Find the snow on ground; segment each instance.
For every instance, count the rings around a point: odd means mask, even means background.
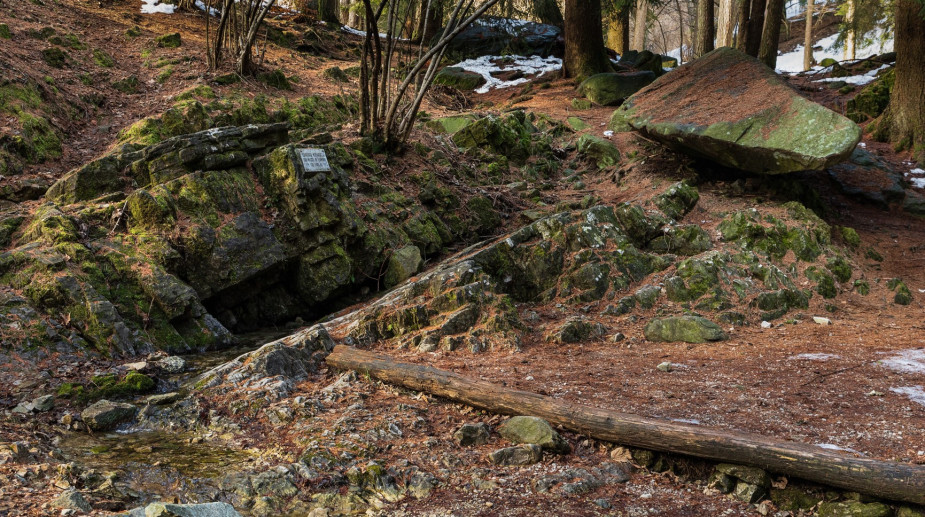
[[[834,354],[820,353],[804,353],[789,357],[788,359],[793,360],[801,360],[824,361],[840,358],[840,356]]]
[[[175,5],[163,3],[159,3],[160,0],[142,0],[141,13],[144,14],[153,14],[158,13],[169,14],[173,14],[176,8]]]
[[[905,395],[912,401],[925,406],[925,389],[921,386],[910,386],[908,387],[890,388],[890,391],[901,395]]]
[[[794,51],[777,56],[777,72],[782,73],[797,73],[803,71],[803,53],[805,48],[799,44]],[[814,50],[813,56],[817,63],[824,59],[829,58],[839,60],[843,59],[843,48],[833,48],[838,35],[835,34],[815,42],[815,47],[821,47],[823,50]],[[866,46],[857,46],[856,51],[856,59],[863,59],[875,55],[893,51],[893,39],[889,38],[880,44],[876,43]],[[876,30],[862,38],[858,38],[858,42],[869,41],[879,42],[882,35],[882,30]],[[813,70],[822,70],[822,67],[814,67]]]
[[[494,77],[492,73],[519,71],[525,75],[532,76],[532,75],[541,76],[548,72],[556,71],[562,69],[562,60],[554,57],[543,58],[539,56],[479,56],[481,57],[466,60],[452,66],[460,68],[480,75],[486,80],[486,84],[476,90],[476,93],[485,93],[494,88],[505,88],[521,84],[530,80],[525,77],[508,81]],[[497,64],[492,61],[501,61],[501,64]]]
[[[827,443],[817,443],[816,446],[823,449],[841,451],[856,453],[858,453],[858,451],[854,449],[833,444]]]
[[[355,35],[360,36],[365,38],[367,32],[353,28],[346,25],[341,26],[342,31]],[[393,37],[393,41],[408,41],[408,38],[399,38]],[[385,33],[379,33],[379,37],[382,39],[385,39],[389,36]]]
[[[900,373],[925,373],[925,350],[914,349],[898,351],[895,355],[879,362],[881,365]]]
[[[196,0],[195,4],[197,8],[203,11],[209,12],[213,17],[218,17],[220,14],[220,10],[215,8],[211,8],[206,5],[202,0]]]
[[[893,65],[885,64],[878,68],[861,75],[845,77],[836,77],[826,78],[814,81],[812,82],[819,83],[834,82],[843,81],[849,84],[858,85],[865,85],[875,80],[879,72],[892,66]]]
[[[909,179],[909,180],[912,185],[917,188],[921,188],[925,189],[925,176],[925,169],[919,168],[914,168],[904,175]]]

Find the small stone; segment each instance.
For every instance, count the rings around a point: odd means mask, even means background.
[[[612,342],[620,342],[626,339],[626,337],[623,333],[619,332],[618,332],[612,336],[611,339]]]
[[[672,370],[672,365],[671,363],[666,361],[659,364],[656,368],[661,371],[666,372],[671,372]]]
[[[831,324],[831,320],[827,318],[823,317],[813,317],[813,321],[818,324],[821,325],[829,325]]]
[[[74,510],[84,512],[90,512],[93,508],[87,501],[81,493],[75,490],[69,490],[64,492],[50,502],[50,505],[54,508]]]
[[[542,457],[542,448],[537,445],[531,444],[525,444],[517,446],[505,448],[497,450],[489,454],[489,459],[493,464],[503,466],[529,465],[541,461]]]
[[[44,412],[48,411],[52,409],[54,404],[54,395],[45,395],[39,397],[32,401],[32,406],[34,411],[39,412]]]
[[[119,425],[131,421],[137,412],[137,408],[131,404],[111,402],[105,399],[97,402],[86,409],[80,415],[89,428],[95,431],[103,431],[115,429]]]
[[[159,394],[150,396],[146,399],[146,403],[152,405],[166,405],[171,404],[177,401],[180,397],[180,393],[176,392],[169,392],[171,393]]]
[[[556,453],[565,454],[570,453],[570,446],[550,425],[547,421],[537,417],[527,416],[516,416],[509,419],[498,428],[499,434],[506,439],[515,444],[523,443],[539,445],[545,450]]]
[[[764,470],[754,467],[731,464],[720,464],[715,467],[716,471],[746,482],[747,483],[767,488],[771,486],[772,481],[770,477]]]
[[[157,366],[166,373],[171,374],[175,374],[183,372],[186,367],[186,362],[182,357],[176,356],[169,356],[156,362]]]
[[[488,425],[484,423],[480,423],[474,424],[468,423],[462,425],[454,434],[454,438],[460,446],[464,446],[479,445],[487,443],[489,439],[490,433]]]
[[[884,393],[879,391],[873,390],[866,394],[867,396],[876,397],[883,397]]]
[[[145,361],[126,363],[121,366],[126,369],[132,371],[141,371],[146,369],[149,364]]]
[[[748,483],[740,480],[736,485],[732,495],[736,498],[748,504],[755,504],[767,496],[767,488],[762,486]]]

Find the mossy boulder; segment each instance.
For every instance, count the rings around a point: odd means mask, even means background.
[[[94,49],[92,53],[94,62],[100,67],[109,68],[114,66],[114,61],[112,57],[102,49]]]
[[[724,166],[756,173],[779,174],[805,170],[821,170],[845,160],[860,140],[861,132],[855,123],[836,113],[799,95],[771,70],[755,59],[730,47],[723,47],[669,72],[627,100],[619,110],[619,120],[654,139],[689,154],[716,162]]]
[[[422,266],[422,260],[420,249],[413,245],[409,245],[396,250],[390,255],[388,260],[384,278],[384,284],[387,289],[395,286],[414,275]]]
[[[657,237],[649,243],[648,248],[653,251],[661,253],[669,253],[686,256],[693,256],[709,250],[713,247],[709,233],[700,226],[691,224],[693,225],[689,225],[670,227],[666,227],[664,235]]]
[[[593,75],[580,84],[578,92],[594,103],[604,106],[617,106],[630,96],[651,83],[656,79],[656,74],[650,71],[642,71],[640,72],[606,73]]]
[[[678,317],[654,318],[645,326],[644,333],[646,340],[664,342],[675,342],[700,343],[725,340],[729,337],[718,325],[704,318],[696,316],[680,316]]]
[[[850,119],[858,123],[880,116],[886,108],[889,102],[890,96],[895,80],[895,73],[893,69],[890,69],[873,82],[862,89],[855,97],[848,101],[846,108],[846,116]]]
[[[699,194],[696,188],[685,182],[677,182],[669,187],[666,191],[654,198],[653,201],[658,208],[667,216],[672,219],[677,220],[681,219],[694,208],[699,199]]]
[[[110,431],[122,424],[132,421],[139,409],[131,404],[111,402],[105,399],[99,401],[85,409],[80,416],[90,429],[97,431]]]
[[[431,120],[426,123],[427,127],[439,133],[454,134],[467,126],[475,120],[472,116],[451,116]]]
[[[271,87],[283,90],[291,90],[292,88],[288,79],[281,70],[274,70],[269,72],[264,72],[257,75],[257,80],[266,84]]]
[[[611,141],[589,134],[584,134],[579,139],[577,143],[578,154],[589,160],[601,169],[614,166],[620,163],[620,153],[617,147]]]
[[[349,82],[349,77],[345,71],[339,67],[335,66],[324,70],[323,75],[328,78],[336,82],[344,83]]]
[[[911,292],[904,282],[898,278],[892,278],[887,283],[887,288],[895,293],[893,300],[896,305],[910,305],[913,299]]]
[[[452,138],[455,144],[461,148],[468,149],[479,148],[488,150],[500,156],[504,156],[516,163],[523,163],[536,151],[531,138],[538,130],[527,118],[523,112],[518,111],[500,117],[496,117],[491,115],[480,118],[466,125],[454,134]]]
[[[159,36],[155,38],[155,42],[158,47],[165,48],[177,48],[182,45],[182,41],[180,33],[172,33]]]
[[[467,91],[475,90],[486,83],[485,79],[482,75],[464,70],[464,69],[456,67],[445,67],[434,77],[434,84],[446,86]]]
[[[568,454],[571,450],[569,444],[552,428],[548,422],[538,417],[526,416],[516,416],[509,419],[499,426],[497,430],[502,437],[514,444],[531,444],[540,446],[543,450],[559,454]]]
[[[882,503],[877,502],[869,503],[864,503],[856,501],[847,501],[843,502],[824,502],[820,505],[817,513],[818,517],[893,517],[893,510],[888,506]]]
[[[0,39],[11,39],[12,35],[9,26],[5,23],[0,23]]]
[[[822,497],[815,497],[803,490],[793,487],[788,487],[780,489],[770,489],[770,498],[780,510],[789,512],[808,511],[815,507],[820,501]]]
[[[68,64],[68,57],[66,52],[56,47],[45,49],[41,51],[42,57],[46,64],[54,68],[62,69]]]

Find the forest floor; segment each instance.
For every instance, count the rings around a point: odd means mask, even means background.
[[[643,339],[644,319],[601,321],[627,337],[623,342],[586,342],[567,349],[542,345],[545,328],[571,309],[554,304],[530,306],[540,317],[519,352],[491,351],[481,354],[414,353],[384,347],[378,350],[402,361],[421,363],[570,402],[817,445],[859,456],[925,465],[925,225],[896,206],[886,210],[844,196],[826,174],[802,174],[801,179],[818,192],[828,209],[827,222],[856,229],[863,242],[880,253],[884,260],[862,264],[873,288],[870,296],[846,294],[833,314],[817,296],[801,317],[766,328],[751,326],[729,328],[730,339],[720,344],[659,344]],[[0,40],[0,55],[8,71],[55,86],[58,102],[84,112],[79,117],[60,116],[52,122],[69,136],[60,159],[28,167],[22,176],[0,180],[49,182],[107,150],[120,130],[140,118],[165,111],[174,95],[230,70],[206,71],[202,15],[188,13],[141,15],[138,0],[116,1],[109,5],[73,0],[35,2],[6,0],[0,19],[14,29],[14,40]],[[750,515],[773,512],[773,505],[749,506],[690,481],[710,468],[697,460],[673,457],[679,467],[667,472],[641,471],[625,484],[604,486],[582,495],[546,496],[525,489],[537,474],[532,466],[486,480],[504,491],[444,485],[427,498],[406,501],[387,511],[391,515]],[[30,418],[7,417],[0,421],[0,442],[27,442],[33,452],[0,458],[0,515],[58,515],[47,503],[64,488],[49,481],[64,459],[56,452],[61,416],[77,409],[64,405]],[[573,82],[547,76],[545,88],[495,90],[483,95],[431,96],[424,109],[433,116],[524,109],[562,120],[576,116],[590,126],[586,131],[601,136],[614,108],[572,109],[571,99],[577,96]],[[578,191],[563,183],[549,204],[578,200],[590,194],[609,204],[647,199],[646,192],[683,176],[682,168],[690,162],[632,133],[619,133],[610,137],[622,153],[638,157],[624,167],[622,183],[602,174]],[[346,35],[337,40],[318,41],[314,55],[269,44],[263,65],[297,78],[291,91],[281,92],[254,81],[250,91],[297,98],[313,94],[334,95],[356,86],[330,82],[322,73],[328,66],[355,66],[357,37]],[[0,365],[0,412],[73,379],[111,368],[115,362],[88,354],[84,360],[62,366],[53,355],[38,363],[21,357]],[[448,436],[478,413],[459,405],[423,399],[416,394],[360,379],[355,390],[364,398],[369,425],[387,418],[398,404],[423,407],[430,435]],[[772,212],[787,199],[696,164],[707,179],[699,184],[700,202],[687,219],[715,232],[717,214],[754,206]],[[34,60],[46,43],[24,34],[47,26],[79,36],[89,49],[73,52],[74,66],[56,70]],[[610,456],[614,446],[565,432],[566,438],[579,445],[570,457],[544,460],[544,470],[595,466]],[[158,50],[158,59],[175,59],[173,74],[164,82],[156,80],[162,69],[146,65],[155,35],[180,32],[183,47]],[[102,49],[115,59],[105,78],[97,75],[85,84],[75,79],[90,49]],[[813,99],[839,110],[850,96],[811,87],[807,79],[794,78],[790,81]],[[397,446],[388,453],[395,458],[423,455],[437,459],[459,453],[445,440],[418,450]],[[907,156],[864,136],[865,147],[902,173],[911,169]],[[908,306],[889,304],[892,294],[881,285],[889,278],[902,278],[914,296]],[[126,94],[109,87],[109,80],[132,75],[139,77],[139,93]],[[347,141],[358,137],[358,125],[346,123],[339,137]],[[492,447],[485,445],[470,452],[477,464]],[[141,27],[142,37],[127,39],[123,34],[133,26]],[[95,109],[85,99],[101,93],[106,100]],[[330,371],[309,392],[338,378]],[[655,366],[666,361],[675,366],[671,372],[658,371]],[[814,324],[812,316],[829,317],[831,325]],[[267,447],[257,438],[241,448]],[[518,218],[512,217],[500,232],[514,227]],[[592,500],[607,500],[608,508],[592,504]],[[499,418],[483,415],[482,419],[493,424]],[[348,406],[350,397],[333,408]]]

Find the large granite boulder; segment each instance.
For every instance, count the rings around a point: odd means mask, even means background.
[[[564,44],[561,36],[563,31],[556,26],[519,20],[489,16],[478,19],[454,38],[447,47],[446,54],[451,60],[462,60],[487,55],[504,55],[509,54],[549,56],[562,56],[564,49]],[[437,34],[438,39],[443,31]]]
[[[849,156],[861,137],[861,129],[850,120],[801,96],[774,72],[755,59],[732,48],[725,47],[716,50],[663,76],[631,97],[615,112],[611,122],[611,130],[634,129],[681,151],[734,168],[757,173],[780,174],[804,170],[821,170],[839,163]]]

